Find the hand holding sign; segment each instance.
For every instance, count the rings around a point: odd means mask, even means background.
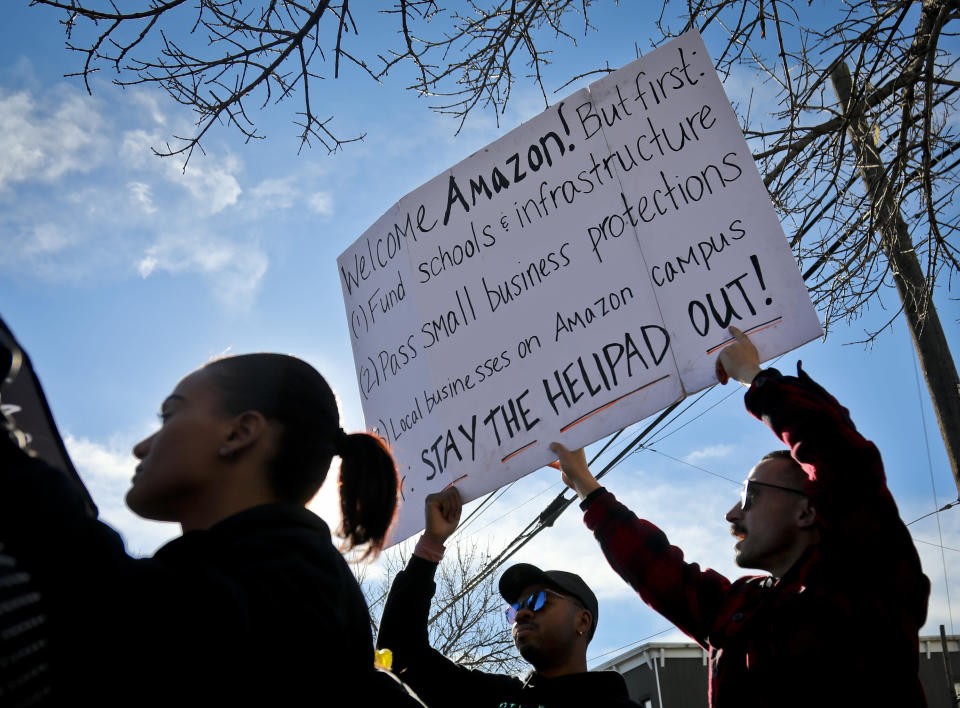
[[[736,340],[722,350],[716,360],[716,373],[718,381],[724,386],[731,377],[745,386],[749,386],[760,371],[758,351],[747,335],[732,325],[729,330]]]
[[[586,462],[585,451],[581,448],[571,451],[560,443],[555,442],[550,444],[550,450],[559,456],[559,467],[561,471],[561,478],[565,485],[577,493],[581,500],[586,498],[589,494],[601,486],[590,472]]]

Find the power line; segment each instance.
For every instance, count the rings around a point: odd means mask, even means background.
[[[557,486],[557,484],[553,484],[545,489],[538,492],[520,504],[511,509],[490,522],[479,528],[472,531],[470,535],[476,534],[505,518],[516,511]],[[662,433],[668,429],[671,425],[713,390],[715,389],[715,385],[706,389],[690,402],[681,410],[675,413],[672,418],[666,422],[658,433]],[[600,451],[596,453],[588,464],[592,466],[597,459],[604,454],[619,437],[623,433],[628,429],[623,427],[607,439]],[[733,389],[719,401],[715,403],[694,417],[694,418],[680,426],[677,430],[685,426],[697,419],[707,412],[725,401],[737,392],[737,389]],[[608,469],[605,469],[597,475],[598,480],[601,475],[605,474],[610,471],[628,455],[618,455]],[[626,448],[639,447],[663,454],[668,457],[669,456],[640,444],[635,441],[629,442],[621,449],[617,452],[621,452]],[[698,468],[707,473],[715,475],[739,485],[740,482],[717,474],[703,468]],[[657,441],[664,439],[677,431],[675,430],[658,437]],[[546,515],[548,510],[552,511],[549,505],[540,516],[542,517]],[[560,504],[559,497],[553,500],[552,504]],[[563,508],[556,512],[557,517],[567,505],[564,505]],[[670,408],[672,410],[679,406],[679,402]],[[518,542],[519,536],[510,542]],[[630,455],[640,450],[633,449]],[[662,415],[655,423],[661,421]],[[487,507],[484,511],[488,510],[491,507]],[[489,497],[483,502],[485,504]],[[683,462],[681,459],[676,461]],[[529,524],[526,530],[525,531],[529,529]],[[564,492],[561,492],[561,497]],[[471,516],[474,516],[472,511]]]
[[[536,493],[518,505],[512,508],[492,521],[473,531],[469,535],[474,535],[505,518],[519,509],[557,487],[560,483],[555,483]],[[589,465],[592,465],[600,456],[604,454],[619,437],[623,433],[628,429],[626,428],[622,428],[607,439],[600,451],[597,452],[590,461]],[[463,524],[456,530],[458,531],[462,528]],[[701,395],[697,400],[703,397]],[[470,516],[474,516],[472,512]],[[669,426],[669,420],[667,424]]]
[[[732,389],[718,401],[696,415],[691,420],[687,421],[674,430],[668,433],[665,432],[674,422],[678,420],[688,411],[716,388],[715,384],[703,390],[699,395],[678,411],[666,422],[658,433],[664,433],[653,441],[653,444],[668,437],[674,433],[698,419],[717,406],[721,404],[738,392],[737,388]],[[472,531],[469,535],[474,535],[493,525],[528,504],[557,486],[557,484],[553,484],[545,489],[538,492],[527,499],[490,522]],[[485,498],[478,507],[474,509],[464,522],[457,528],[457,534],[463,529],[465,523],[477,517],[481,513],[490,509],[493,504],[487,505],[496,492],[493,492]],[[628,426],[619,430],[608,438],[599,452],[596,453],[590,461],[588,465],[592,466],[600,456],[604,454],[623,433],[630,427]],[[618,455],[609,469],[604,469],[597,477],[598,480],[601,475],[605,474],[622,461],[625,456]],[[705,472],[722,478],[728,481],[734,482],[739,485],[740,481],[735,481],[712,472],[703,468],[698,468]],[[514,543],[518,542],[521,536],[531,527],[529,523],[524,531],[510,542],[507,547]],[[550,505],[540,514],[538,518],[545,516],[548,510],[552,511]],[[667,412],[673,411],[679,406],[681,402],[676,402]],[[553,499],[552,505],[561,503],[558,498]],[[566,508],[567,504],[563,508],[556,512],[557,517]],[[778,362],[782,355],[772,360],[772,364]],[[629,448],[637,441],[627,443],[626,447]],[[654,425],[661,421],[663,416],[657,418]],[[505,490],[501,490],[500,494],[496,497],[499,499]],[[645,446],[640,446],[646,449],[651,449]],[[657,450],[651,450],[662,455]],[[684,462],[681,459],[676,461]],[[620,448],[621,453],[624,448]],[[563,492],[559,495],[562,497]]]
[[[493,491],[477,506],[469,514],[458,526],[454,535],[458,535],[473,521],[489,503],[490,507],[516,483],[512,482],[506,485],[501,489]]]
[[[738,486],[742,485],[741,481],[735,480],[718,473],[713,472],[707,469],[662,452],[645,445],[639,445],[643,449],[655,453],[674,461],[704,472],[715,477],[722,479]]]
[[[960,505],[960,498],[958,500],[947,504],[940,508],[926,514],[904,525],[909,526],[921,520],[947,510],[953,507]]]
[[[430,617],[429,623],[433,622],[465,595],[471,591],[488,576],[517,552],[545,528],[549,528],[559,516],[576,498],[565,498],[562,490],[559,495],[533,520],[496,556],[467,583],[449,602]],[[594,477],[598,480],[611,470],[627,456],[633,447],[640,443],[646,436],[680,405],[679,401],[660,412],[656,419],[641,432],[622,450]],[[593,464],[609,446],[608,444],[592,458],[589,464]]]
[[[645,641],[654,637],[659,636],[675,629],[677,629],[672,626],[655,633],[648,635],[626,645],[608,651],[590,658],[587,660],[591,662],[608,655],[637,645]]]
[[[937,501],[936,491],[933,468],[923,406],[923,400],[921,392],[918,368],[916,358],[914,358],[914,371],[921,417],[921,422],[928,462],[934,505],[936,505]],[[943,537],[939,514],[936,517],[939,540],[941,545],[941,558],[943,567],[948,613],[952,634],[954,631],[952,608],[949,589],[949,583],[943,544]]]
[[[960,553],[960,549],[955,548],[948,546],[946,546],[928,541],[923,540],[912,536],[912,537],[915,542],[936,547],[944,550],[948,550]]]
[[[678,419],[698,402],[715,389],[715,385],[707,388],[698,396],[680,411],[664,425],[664,429],[665,429]],[[680,428],[684,427],[686,424],[685,422]],[[700,416],[696,416],[695,419]]]
[[[490,522],[479,528],[474,530],[470,535],[477,534],[490,526],[500,521],[513,513],[556,487],[557,483],[556,482],[530,497],[518,505],[510,509]]]

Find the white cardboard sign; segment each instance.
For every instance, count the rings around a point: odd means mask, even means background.
[[[402,476],[402,504],[391,541],[397,542],[423,528],[423,497],[455,481],[467,501],[493,490],[553,460],[548,444],[559,440],[571,448],[588,444],[713,383],[715,354],[729,339],[726,327],[732,323],[751,335],[765,361],[819,336],[821,328],[770,200],[700,36],[692,31],[567,98],[404,197],[337,259],[367,428],[388,440]]]

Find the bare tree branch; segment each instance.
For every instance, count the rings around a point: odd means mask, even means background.
[[[701,31],[721,29],[727,36],[716,63],[721,76],[747,73],[775,88],[777,106],[761,114],[761,124],[752,126],[753,104],[744,130],[795,252],[807,275],[820,274],[809,290],[829,329],[835,320],[854,321],[873,300],[882,305],[882,295],[892,287],[892,274],[878,236],[890,215],[874,210],[859,181],[857,160],[845,131],[855,115],[867,117],[877,146],[888,167],[887,196],[905,213],[912,213],[913,248],[924,267],[929,292],[940,282],[949,288],[957,266],[958,210],[951,205],[958,186],[957,163],[944,159],[957,149],[955,74],[957,57],[940,46],[948,24],[958,17],[957,0],[889,1],[851,0],[811,18],[804,3],[782,0],[702,0],[694,4],[663,0],[662,18],[676,5],[678,12]],[[848,112],[841,111],[825,80],[838,61],[850,64],[855,86]],[[870,342],[880,331],[867,333]],[[665,37],[672,34],[662,22]]]
[[[957,269],[959,211],[952,206],[958,187],[958,160],[947,159],[960,147],[960,123],[957,119],[958,58],[943,43],[956,35],[950,24],[960,18],[960,0],[855,0],[822,4],[816,13],[802,0],[661,0],[656,45],[689,28],[723,38],[713,53],[720,77],[745,76],[775,91],[774,104],[759,106],[754,91],[740,120],[802,269],[820,274],[811,291],[829,329],[834,320],[853,320],[891,285],[890,272],[876,235],[886,217],[874,211],[857,178],[859,166],[846,132],[853,116],[866,120],[889,172],[884,200],[913,216],[910,226],[930,291],[942,282],[949,289]],[[589,16],[594,0],[462,0],[445,10],[433,0],[396,0],[379,11],[396,22],[396,42],[387,41],[372,63],[350,51],[347,40],[359,30],[346,0],[197,0],[128,0],[123,12],[110,0],[31,0],[63,11],[68,47],[84,56],[77,73],[90,91],[90,77],[102,68],[112,69],[119,85],[154,84],[196,113],[195,130],[156,152],[190,156],[214,125],[227,124],[249,140],[262,137],[245,102],[255,100],[260,108],[296,98],[302,105],[294,116],[302,146],[318,142],[332,152],[363,135],[342,137],[334,132],[316,85],[326,46],[333,51],[333,77],[340,77],[344,59],[367,76],[383,82],[395,71],[416,93],[433,98],[432,109],[456,118],[459,128],[475,109],[503,113],[518,82],[533,83],[546,104],[554,94],[546,84],[554,46],[575,47],[579,37],[593,30]],[[846,113],[839,107],[827,78],[840,61],[850,66],[855,87]],[[571,82],[611,70],[605,65],[583,68]]]

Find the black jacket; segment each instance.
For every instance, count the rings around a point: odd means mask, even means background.
[[[126,554],[121,537],[108,526],[87,516],[78,490],[59,473],[15,449],[0,436],[0,541],[31,575],[43,596],[55,693],[58,704],[115,706],[290,705],[319,700],[337,690],[352,696],[351,705],[409,705],[390,677],[373,669],[373,643],[367,608],[356,580],[332,542],[322,519],[296,504],[270,504],[248,509],[203,531],[190,532],[162,547],[152,558],[134,559]]]
[[[619,673],[612,671],[578,673],[549,679],[534,674],[526,681],[510,675],[488,673],[459,666],[429,646],[427,625],[430,605],[435,591],[434,575],[438,564],[413,555],[406,568],[395,578],[385,605],[377,641],[378,647],[390,649],[393,653],[393,670],[431,708],[457,707],[496,708],[597,708],[638,706],[629,700],[625,681]]]

